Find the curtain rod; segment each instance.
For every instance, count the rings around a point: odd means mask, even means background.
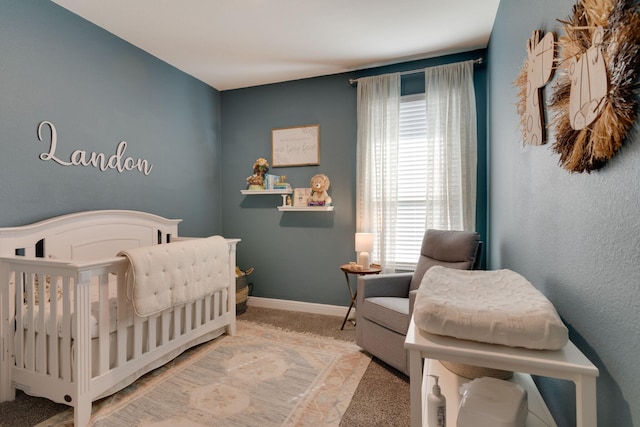
[[[424,68],[400,72],[398,74],[402,76],[403,75],[417,74],[420,73],[424,72],[425,68],[429,68],[431,67],[424,67]],[[479,65],[483,63],[483,57],[473,60],[474,65]],[[349,79],[349,84],[353,86],[353,85],[357,85],[358,81],[360,78],[356,79]],[[462,62],[466,62],[464,61],[459,61]],[[444,64],[442,65],[446,65],[448,64]],[[394,73],[390,73],[388,74],[392,74]]]

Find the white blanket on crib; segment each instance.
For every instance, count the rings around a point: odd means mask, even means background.
[[[127,297],[132,303],[137,316],[146,316],[158,313],[173,306],[188,303],[228,286],[230,274],[228,245],[223,237],[219,236],[143,247],[122,251],[118,254],[127,257],[130,263],[127,279]]]

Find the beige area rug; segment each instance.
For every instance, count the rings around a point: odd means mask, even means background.
[[[370,361],[353,343],[312,335],[288,331],[244,321],[238,321],[236,336],[223,336],[186,353],[167,365],[152,372],[116,394],[94,403],[91,424],[95,426],[235,426],[338,426]],[[73,410],[66,410],[37,426],[73,426]]]

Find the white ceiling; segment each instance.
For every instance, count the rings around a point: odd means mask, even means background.
[[[483,48],[487,45],[500,0],[51,0],[61,6],[219,90],[226,90],[332,74]]]

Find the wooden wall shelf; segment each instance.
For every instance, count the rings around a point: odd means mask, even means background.
[[[286,204],[287,196],[293,193],[293,189],[281,190],[272,190],[241,190],[241,194],[246,195],[281,195],[282,199],[282,205],[276,208],[280,211],[286,211],[309,212],[328,212],[334,210],[334,206],[291,206]]]

